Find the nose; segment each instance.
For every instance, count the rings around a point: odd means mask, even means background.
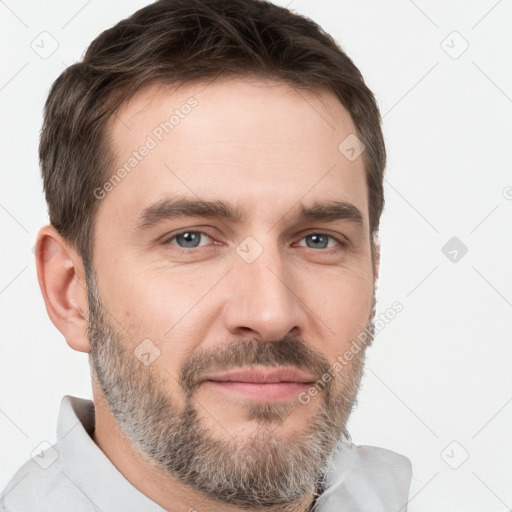
[[[263,341],[278,341],[286,337],[293,337],[302,336],[306,316],[303,308],[304,304],[299,297],[297,274],[283,261],[278,249],[271,250],[267,247],[255,261],[249,263],[240,257],[236,256],[235,267],[230,274],[230,296],[224,310],[224,321],[225,327],[233,336],[257,338]]]

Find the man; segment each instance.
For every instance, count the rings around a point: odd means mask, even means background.
[[[65,70],[52,87],[46,106],[39,152],[51,224],[39,230],[36,253],[38,277],[49,316],[73,349],[90,354],[94,403],[70,396],[63,398],[53,462],[43,467],[32,460],[20,469],[3,492],[3,511],[241,511],[406,511],[411,469],[408,459],[385,449],[352,445],[346,427],[362,375],[365,351],[372,341],[379,254],[377,235],[383,204],[384,147],[377,104],[354,64],[316,24],[283,8],[256,0],[159,0],[98,36],[81,61]]]

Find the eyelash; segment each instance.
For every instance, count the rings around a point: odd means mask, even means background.
[[[346,240],[334,236],[320,231],[313,231],[303,235],[300,241],[309,236],[314,235],[326,236],[330,239],[335,240],[339,245],[335,247],[319,249],[309,248],[315,251],[320,251],[325,254],[337,253],[347,247],[348,243]],[[164,240],[163,245],[174,245],[179,250],[183,252],[189,252],[206,247],[206,246],[187,248],[181,247],[176,244],[171,243],[175,238],[183,234],[188,233],[199,234],[204,235],[213,240],[213,237],[202,231],[197,230],[195,231],[186,229],[179,232],[175,233],[170,237]]]

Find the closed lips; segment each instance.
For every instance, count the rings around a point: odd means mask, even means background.
[[[217,382],[242,382],[266,384],[284,382],[311,383],[315,381],[314,377],[291,368],[275,368],[267,370],[253,369],[243,369],[235,370],[214,375],[207,376],[202,380]]]

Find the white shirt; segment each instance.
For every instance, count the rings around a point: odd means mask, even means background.
[[[38,454],[22,466],[10,481],[3,493],[0,503],[0,512],[165,512],[165,510],[147,497],[130,484],[91,438],[94,428],[94,406],[92,401],[65,395],[62,401],[57,428],[57,443]],[[409,459],[387,449],[342,443],[333,458],[331,468],[327,475],[328,484],[312,509],[316,512],[406,512],[412,471]]]

